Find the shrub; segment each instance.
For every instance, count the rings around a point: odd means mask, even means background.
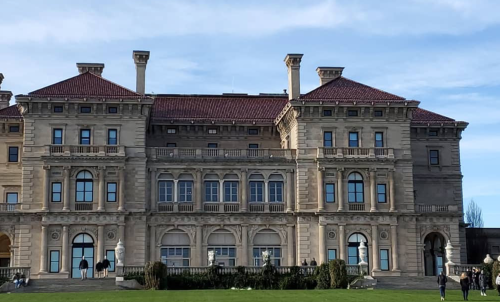
[[[315,272],[316,277],[317,287],[319,289],[329,289],[331,285],[331,280],[329,266],[329,265],[324,263],[317,267],[317,268]]]
[[[331,282],[331,286],[330,287],[334,289],[337,288],[346,288],[347,286],[347,272],[346,265],[344,260],[337,259],[335,260],[330,261],[329,266]]]
[[[146,289],[154,289],[152,290],[167,289],[167,267],[164,263],[160,262],[148,262],[145,267],[145,285]]]
[[[492,283],[490,280],[492,280],[492,272],[493,264],[487,264],[483,263],[482,267],[481,265],[481,270],[485,271],[484,272],[485,278],[486,276],[486,281],[490,288],[492,288],[494,287],[491,287]]]
[[[495,261],[493,264],[492,271],[492,278],[490,279],[491,281],[491,285],[493,288],[496,287],[496,279],[500,272],[500,263],[499,261]]]
[[[130,273],[124,276],[125,281],[126,280],[135,280],[141,285],[145,285],[145,280],[144,273]],[[1,285],[1,280],[0,283]]]

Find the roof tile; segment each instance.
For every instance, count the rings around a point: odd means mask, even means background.
[[[412,122],[415,123],[437,123],[435,122],[442,123],[446,123],[455,122],[455,120],[451,118],[442,115],[420,108],[416,108],[413,112],[413,117]]]
[[[11,105],[11,106],[4,108],[0,110],[0,118],[22,118],[22,116],[17,105]]]

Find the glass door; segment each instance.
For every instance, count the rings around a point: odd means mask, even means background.
[[[72,256],[72,278],[81,278],[81,275],[79,267],[80,261],[82,260],[82,256],[84,256],[88,263],[87,278],[93,278],[94,260],[94,250],[93,246],[89,247],[81,246],[73,247]]]

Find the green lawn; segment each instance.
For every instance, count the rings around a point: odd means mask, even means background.
[[[199,291],[127,291],[105,292],[72,293],[38,294],[0,294],[0,301],[13,302],[55,302],[64,301],[79,302],[83,301],[102,302],[126,302],[130,301],[145,302],[182,302],[186,301],[215,302],[318,302],[351,301],[388,302],[392,301],[403,302],[412,302],[439,301],[439,290],[421,291],[349,290],[310,290],[284,291],[280,290],[270,291],[259,291],[255,290],[249,291],[221,290],[201,290]],[[488,291],[488,297],[481,297],[479,291],[471,291],[468,301],[500,301],[496,291]],[[461,292],[456,290],[447,292],[447,301],[462,301]]]

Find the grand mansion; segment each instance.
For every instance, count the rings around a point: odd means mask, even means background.
[[[252,95],[231,93],[222,95],[146,94],[146,68],[150,55],[149,51],[133,51],[133,58],[136,68],[136,90],[130,90],[103,78],[104,64],[78,63],[76,76],[26,94],[13,95],[10,91],[0,90],[0,182],[2,193],[0,203],[0,266],[31,267],[31,278],[79,278],[79,261],[85,256],[91,266],[105,257],[115,264],[114,249],[120,239],[125,245],[125,265],[142,265],[149,261],[162,261],[171,267],[206,267],[208,251],[215,251],[217,264],[225,266],[262,266],[262,251],[270,251],[274,265],[293,266],[315,259],[319,264],[334,259],[343,259],[349,264],[359,263],[359,243],[366,242],[368,269],[373,276],[421,276],[438,274],[448,260],[458,264],[467,262],[459,142],[467,124],[420,108],[420,103],[344,78],[342,67],[318,67],[319,87],[304,94],[300,87],[301,54],[288,54],[285,59],[288,77],[286,93]],[[444,248],[449,239],[454,248],[453,259],[446,259]]]

